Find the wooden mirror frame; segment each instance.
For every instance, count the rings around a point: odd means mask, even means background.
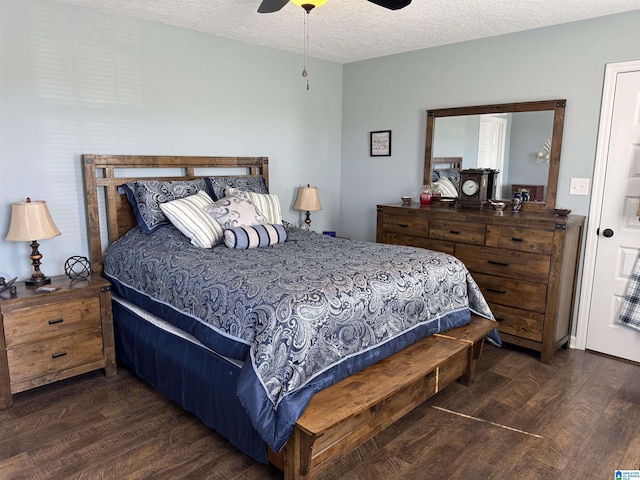
[[[433,146],[435,119],[441,117],[486,114],[502,114],[518,112],[554,111],[552,137],[547,184],[544,202],[523,202],[522,210],[551,211],[555,208],[561,149],[566,99],[554,100],[474,106],[427,110],[427,119],[424,166],[423,184],[428,185],[432,183],[433,154]]]

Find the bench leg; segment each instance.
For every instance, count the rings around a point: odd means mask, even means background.
[[[284,459],[284,480],[309,480],[313,477],[310,472],[310,465],[313,442],[309,435],[306,435],[295,427],[285,446]]]
[[[468,368],[466,373],[459,379],[459,383],[466,386],[470,386],[474,382],[475,378],[476,363],[481,353],[484,341],[484,339],[482,339],[472,345],[468,350]]]

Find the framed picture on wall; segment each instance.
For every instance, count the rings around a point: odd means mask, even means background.
[[[391,130],[386,130],[382,131],[374,131],[370,132],[370,156],[391,156]]]

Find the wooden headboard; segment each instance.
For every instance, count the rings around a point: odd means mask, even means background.
[[[459,171],[462,169],[462,157],[435,157],[432,161],[432,169],[439,169],[444,168],[451,169]]]
[[[118,192],[118,187],[126,182],[138,180],[187,180],[217,175],[211,169],[244,169],[245,173],[227,173],[226,176],[263,176],[268,188],[268,157],[217,157],[98,155],[84,154],[82,158],[90,259],[93,271],[101,274],[103,270],[103,253],[100,205],[106,213],[106,237],[108,245],[118,239],[137,224],[132,210],[125,195]],[[123,169],[140,171],[140,175],[131,176],[131,171],[127,171],[127,176],[117,177],[117,170]],[[165,176],[160,169],[172,169],[171,174]],[[196,172],[196,169],[207,169],[207,172]]]

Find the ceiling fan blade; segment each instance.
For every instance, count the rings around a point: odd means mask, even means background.
[[[263,0],[258,9],[258,13],[270,13],[278,11],[284,7],[288,2],[290,0]]]
[[[411,3],[411,0],[367,0],[373,3],[388,9],[395,10],[401,9],[407,6]]]

